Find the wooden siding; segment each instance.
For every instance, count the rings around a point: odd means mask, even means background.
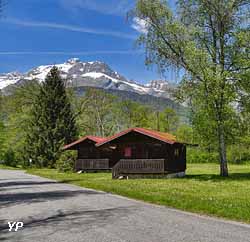
[[[159,174],[164,173],[164,159],[122,159],[113,167],[112,172],[112,176],[113,178],[117,178],[122,175],[133,174]]]
[[[81,170],[85,171],[90,170],[108,170],[109,168],[109,159],[78,159],[75,164],[75,170],[77,171]]]
[[[116,176],[122,173],[135,174],[156,175],[170,173],[182,172],[186,170],[186,149],[185,145],[179,143],[169,144],[144,135],[140,133],[131,132],[100,147],[95,147],[95,141],[87,140],[77,145],[78,155],[78,159],[75,165],[75,170],[83,170],[85,171],[92,170],[96,171],[101,170],[107,170],[114,167],[113,172]]]

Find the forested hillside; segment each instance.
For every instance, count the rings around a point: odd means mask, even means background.
[[[143,96],[134,93],[117,91],[110,93],[105,90],[93,88],[85,88],[79,89],[66,88],[67,94],[71,106],[77,129],[77,137],[87,135],[108,136],[130,127],[143,127],[177,134],[179,138],[188,141],[187,133],[190,133],[191,128],[184,123],[184,119],[188,116],[181,116],[181,112],[186,110],[182,106],[164,98],[160,99],[156,97],[148,96]],[[21,84],[13,89],[10,95],[1,95],[1,115],[0,138],[1,148],[0,155],[1,159],[12,165],[19,164],[27,164],[27,160],[31,159],[27,155],[27,146],[29,150],[39,135],[40,136],[47,133],[46,129],[36,132],[33,126],[39,125],[39,130],[42,127],[48,127],[48,115],[42,118],[43,106],[48,108],[52,105],[55,113],[56,105],[56,97],[53,93],[42,94],[44,91],[49,92],[50,88],[54,91],[55,87],[43,89],[46,83],[40,83],[35,80]],[[46,96],[50,97],[51,101],[44,99]],[[38,124],[45,118],[45,123]],[[45,109],[48,113],[52,112]],[[60,116],[59,112],[56,116]]]
[[[176,101],[171,100],[173,99],[168,98],[156,97],[151,95],[145,94],[138,94],[138,93],[119,90],[107,89],[93,88],[91,89],[101,90],[112,95],[116,96],[119,100],[123,101],[128,100],[136,102],[142,104],[140,105],[150,106],[153,110],[157,111],[162,111],[167,108],[173,109],[179,117],[182,122],[184,123],[188,123],[190,122],[189,117],[189,108],[184,106]],[[75,91],[78,96],[82,96],[91,88],[87,87],[80,87],[74,89]]]
[[[192,113],[182,106],[165,99],[154,98],[147,96],[142,96],[125,92],[117,91],[110,93],[105,90],[93,88],[75,89],[67,88],[67,95],[71,106],[77,129],[77,138],[86,135],[108,136],[130,127],[141,127],[168,132],[175,134],[179,140],[191,144],[199,144],[198,147],[189,148],[188,155],[188,162],[216,162],[218,158],[216,151],[216,146],[205,136],[200,135],[200,131],[197,127],[192,125]],[[29,164],[27,156],[27,142],[30,143],[28,147],[35,141],[29,133],[33,132],[29,129],[31,120],[34,119],[34,112],[38,114],[37,106],[36,102],[39,97],[42,84],[34,80],[15,88],[14,92],[8,96],[1,95],[0,104],[1,111],[0,122],[0,160],[1,160],[12,166]],[[235,130],[237,133],[236,139],[231,141],[231,143],[228,147],[229,159],[230,162],[238,163],[250,160],[249,144],[250,144],[249,136],[245,132],[248,125],[243,119]]]

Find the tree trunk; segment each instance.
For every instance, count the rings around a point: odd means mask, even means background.
[[[224,132],[224,129],[220,124],[218,128],[219,143],[219,147],[220,163],[220,175],[224,177],[227,177],[228,175],[227,158],[226,157],[226,148]]]

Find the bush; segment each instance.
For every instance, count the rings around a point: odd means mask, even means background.
[[[190,163],[215,163],[219,162],[219,156],[217,152],[216,151],[208,152],[207,150],[197,147],[196,148],[192,147],[188,147],[187,150],[187,162]],[[241,164],[246,163],[250,161],[250,151],[248,146],[245,146],[241,144],[237,144],[236,146],[235,144],[227,147],[227,159],[229,163]]]
[[[18,161],[16,157],[15,153],[12,149],[8,149],[7,152],[6,150],[3,156],[3,164],[7,166],[16,167],[18,163]]]
[[[187,151],[187,162],[190,163],[217,163],[219,160],[218,153],[216,152],[209,152],[200,148],[188,148]]]
[[[228,161],[232,163],[240,164],[245,163],[250,161],[250,153],[249,146],[248,146],[241,144],[235,144],[228,147],[228,154],[227,152],[228,157]]]
[[[61,155],[59,159],[56,164],[56,168],[57,168],[59,172],[72,172],[74,169],[74,165],[77,158],[77,152],[75,151],[64,151]]]

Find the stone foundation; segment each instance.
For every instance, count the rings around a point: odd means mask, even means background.
[[[173,173],[157,174],[127,174],[122,175],[117,179],[165,179],[176,178],[180,178],[185,176],[185,172],[176,172],[178,173]]]

